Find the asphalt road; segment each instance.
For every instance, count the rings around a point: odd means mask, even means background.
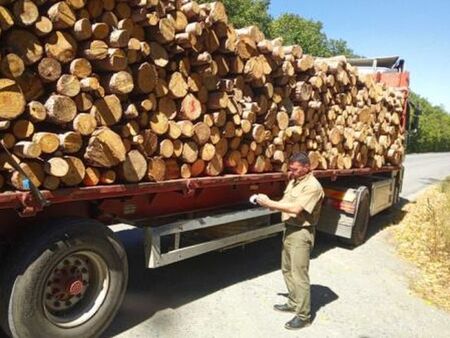
[[[401,196],[406,199],[412,200],[424,187],[437,182],[450,175],[450,153],[428,153],[426,154],[412,154],[407,156],[404,163],[405,167],[405,178]]]
[[[408,289],[408,279],[413,277],[416,270],[396,256],[395,251],[391,243],[389,227],[394,214],[385,212],[371,219],[369,239],[364,245],[352,250],[330,237],[319,236],[313,254],[311,269],[313,325],[301,331],[294,332],[284,329],[284,324],[292,315],[272,311],[273,303],[284,302],[285,287],[280,270],[281,241],[279,236],[221,253],[211,253],[155,270],[145,269],[140,230],[125,230],[120,233],[126,245],[131,264],[129,288],[121,310],[104,337],[136,338],[142,337],[341,337],[450,337],[450,315],[431,306],[410,293]],[[438,154],[408,155],[406,159],[404,187],[401,195],[404,202],[411,200],[424,188],[450,175],[450,153]]]

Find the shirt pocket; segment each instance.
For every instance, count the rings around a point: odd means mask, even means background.
[[[289,193],[290,198],[293,200],[295,200],[299,198],[300,194],[300,192],[298,190],[294,189],[292,189]]]

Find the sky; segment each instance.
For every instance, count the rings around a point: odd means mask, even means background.
[[[410,86],[413,91],[426,98],[434,105],[443,105],[446,111],[450,113],[450,1],[438,0],[421,1],[415,0],[392,0],[388,1],[344,0],[271,0],[270,13],[275,18],[281,14],[287,12],[298,14],[305,18],[322,22],[324,31],[329,38],[346,40],[350,48],[357,54],[369,57],[398,55],[405,60],[405,69],[410,72]]]

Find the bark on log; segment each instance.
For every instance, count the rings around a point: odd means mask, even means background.
[[[32,136],[35,130],[35,127],[33,123],[29,121],[24,119],[19,119],[21,120],[15,120],[14,124],[13,125],[12,131],[15,137],[20,140],[25,139],[26,139]]]
[[[34,142],[26,141],[20,141],[15,144],[14,149],[14,154],[21,158],[26,158],[30,159],[37,158],[41,155],[41,148],[38,143]]]

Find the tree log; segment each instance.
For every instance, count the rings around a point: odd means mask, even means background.
[[[0,71],[2,75],[8,78],[13,79],[18,78],[24,73],[25,69],[25,65],[22,59],[17,55],[13,53],[10,53],[1,59],[0,67]]]
[[[189,163],[194,163],[198,158],[198,151],[199,153],[198,147],[196,143],[191,141],[189,141],[185,143],[184,142],[182,156],[184,162]]]
[[[38,144],[40,144],[39,145],[43,153],[50,154],[51,154],[58,150],[58,149],[60,145],[60,141],[58,135],[53,133],[47,132],[38,132],[33,135],[32,141]]]
[[[60,178],[50,175],[49,175],[45,176],[42,186],[46,189],[49,190],[57,190],[59,187],[61,182]]]
[[[155,66],[147,62],[145,62],[134,68],[133,74],[134,78],[135,87],[138,92],[145,94],[147,94],[153,91],[156,85],[158,79],[158,75]]]
[[[39,75],[44,81],[45,82],[54,82],[58,80],[60,78],[62,70],[61,65],[56,59],[52,58],[42,58],[38,65],[38,71]]]
[[[119,135],[107,128],[102,128],[97,130],[92,134],[85,152],[84,157],[89,163],[91,166],[98,167],[110,168],[124,162],[126,157],[126,153],[124,145]]]
[[[65,176],[61,177],[61,181],[67,186],[76,186],[80,184],[83,180],[85,176],[85,166],[81,160],[79,158],[71,156],[65,156],[64,158],[67,163],[68,163],[69,167],[68,173]]]
[[[80,83],[77,77],[73,75],[65,74],[58,79],[56,87],[58,93],[69,97],[74,97],[80,93],[81,87]]]
[[[26,103],[25,98],[20,88],[15,81],[8,79],[0,79],[0,119],[12,120],[16,118],[22,114],[25,110]]]
[[[49,175],[60,178],[65,176],[68,174],[70,166],[66,159],[59,157],[53,157],[46,161],[44,165],[44,171]]]
[[[169,84],[168,82],[169,93],[175,98],[182,98],[186,96],[188,88],[188,86],[182,74],[178,72],[174,72],[170,77]]]
[[[36,187],[40,187],[44,181],[45,175],[42,165],[40,163],[32,161],[28,161],[20,163],[20,167],[31,181]],[[10,177],[9,182],[13,187],[19,190],[30,190],[29,181],[21,174],[17,171],[13,171]]]
[[[76,54],[77,48],[77,44],[75,40],[69,33],[60,31],[56,31],[51,34],[47,41],[45,45],[45,51],[48,57],[51,57],[55,59],[64,64],[68,63],[74,59]]]
[[[167,132],[169,128],[169,124],[167,116],[163,113],[159,112],[152,114],[150,120],[150,126],[152,131],[159,135],[163,135]]]
[[[105,184],[111,184],[115,183],[116,179],[116,174],[114,170],[106,170],[100,173],[100,183]]]
[[[101,176],[101,173],[99,169],[92,167],[86,167],[85,171],[85,175],[83,179],[83,184],[86,186],[95,186],[99,184]]]
[[[95,101],[90,113],[92,115],[95,117],[98,125],[106,126],[110,126],[119,122],[121,118],[123,113],[121,104],[119,99],[115,94],[109,95]]]
[[[151,181],[155,181],[157,182],[165,180],[166,176],[166,164],[164,160],[160,158],[156,157],[152,157],[154,158],[149,159],[148,163],[147,178]]]
[[[147,172],[147,161],[143,155],[137,150],[131,150],[126,156],[124,161],[121,165],[121,175],[126,182],[136,183],[142,180],[145,176]]]
[[[194,125],[193,132],[193,138],[198,145],[202,145],[209,141],[211,134],[210,128],[203,122],[199,122]]]
[[[70,131],[59,135],[59,140],[60,146],[63,152],[69,154],[77,153],[81,148],[83,145],[83,141],[81,136],[82,135],[76,132]]]
[[[191,120],[193,121],[199,118],[202,112],[202,107],[200,102],[193,94],[189,94],[183,98],[181,105],[180,114],[180,118]]]
[[[5,43],[11,51],[13,53],[19,56],[23,60],[26,65],[31,65],[37,62],[42,58],[44,50],[38,38],[33,34],[25,30],[17,29],[13,29],[7,34],[6,38]]]
[[[33,123],[29,121],[24,119],[19,119],[21,120],[15,120],[12,131],[13,131],[14,136],[18,139],[26,139],[32,136],[35,130],[34,124]]]
[[[216,154],[212,160],[208,162],[205,169],[205,173],[209,176],[216,176],[220,175],[223,171],[223,162],[222,157],[218,154]]]
[[[95,117],[90,114],[84,113],[80,113],[74,118],[73,123],[73,128],[74,130],[82,135],[90,135],[94,132],[97,127],[97,122],[95,118]]]
[[[51,95],[46,102],[45,105],[47,112],[48,119],[52,122],[56,124],[63,124],[69,122],[73,120],[77,112],[77,108],[75,102],[70,98],[66,96],[60,95]]]
[[[41,154],[41,148],[38,143],[34,142],[26,141],[20,141],[15,144],[14,149],[14,154],[21,158],[30,158],[28,159],[38,158]]]
[[[75,76],[79,78],[85,78],[91,75],[92,73],[92,66],[88,59],[82,58],[77,58],[72,61],[70,65],[70,73]]]
[[[47,13],[49,18],[52,22],[55,29],[64,29],[72,27],[75,23],[76,19],[75,14],[70,7],[66,2],[60,1],[49,8]]]

